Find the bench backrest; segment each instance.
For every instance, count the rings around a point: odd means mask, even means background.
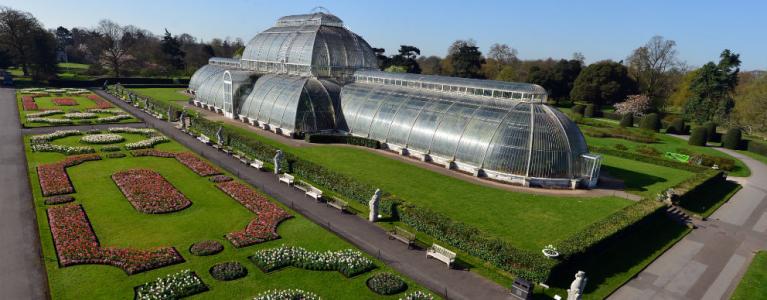
[[[456,253],[436,244],[432,244],[432,249],[433,251],[445,256],[449,258],[454,258],[456,257]]]
[[[284,173],[281,175],[285,178],[292,180],[294,179],[294,176],[286,173]]]
[[[263,162],[261,160],[255,159],[254,158],[253,162],[258,165],[263,165]]]
[[[317,193],[318,194],[322,194],[322,191],[319,189],[313,186],[310,186],[310,190],[313,192]]]

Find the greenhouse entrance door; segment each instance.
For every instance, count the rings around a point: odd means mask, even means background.
[[[231,75],[228,71],[224,73],[224,83],[223,90],[224,98],[223,96],[224,103],[223,107],[224,115],[229,118],[233,119],[235,118],[233,106],[233,88]]]

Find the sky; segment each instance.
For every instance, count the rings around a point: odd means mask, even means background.
[[[651,0],[633,1],[625,0],[597,1],[397,1],[331,1],[291,0],[265,1],[231,0],[227,1],[175,0],[81,0],[65,1],[43,0],[3,0],[0,4],[32,13],[48,28],[63,26],[92,28],[100,19],[110,19],[124,25],[130,24],[160,34],[167,28],[173,34],[187,33],[207,41],[216,37],[242,38],[246,42],[261,31],[271,27],[280,16],[307,13],[320,6],[341,18],[347,28],[360,35],[374,47],[385,48],[390,55],[403,44],[419,46],[422,55],[444,56],[449,45],[457,39],[474,39],[482,52],[487,52],[492,43],[505,43],[518,50],[520,59],[571,58],[574,52],[581,52],[589,63],[605,59],[622,60],[656,34],[676,42],[679,59],[694,67],[716,59],[723,49],[728,48],[741,55],[742,70],[767,70],[767,1]]]

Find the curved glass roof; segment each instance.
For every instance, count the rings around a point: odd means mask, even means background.
[[[587,152],[585,140],[575,124],[560,112],[546,105],[522,101],[509,100],[498,103],[472,100],[459,95],[410,88],[354,83],[342,87],[342,109],[348,132],[358,136],[362,136],[397,145],[444,159],[474,166],[481,169],[532,178],[556,178],[571,179],[580,177],[579,171],[580,155]]]
[[[334,105],[337,101],[338,86],[331,82],[318,80],[310,77],[293,76],[284,74],[271,74],[263,76],[256,81],[252,91],[242,103],[237,112],[241,116],[294,132],[312,132],[335,128],[336,112]]]
[[[289,16],[281,18],[276,25],[260,33],[248,42],[242,56],[242,67],[263,72],[323,76],[336,76],[339,71],[350,73],[348,69],[377,68],[377,61],[375,55],[370,46],[364,39],[343,27],[341,20],[332,15],[321,13],[317,14]]]
[[[220,77],[226,69],[220,66],[207,64],[203,66],[194,73],[190,79],[189,84],[189,89],[193,91],[199,90],[204,82],[210,78],[216,76]]]

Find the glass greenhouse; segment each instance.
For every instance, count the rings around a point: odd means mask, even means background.
[[[595,186],[600,171],[601,157],[588,153],[585,139],[576,125],[558,110],[546,105],[547,93],[542,87],[532,84],[377,71],[377,58],[366,41],[343,26],[343,22],[333,14],[319,13],[281,17],[274,26],[255,36],[247,45],[241,58],[212,58],[192,76],[188,87],[196,105],[274,132],[293,137],[316,132],[337,132],[378,140],[387,149],[453,169],[500,181],[526,185],[574,188],[578,186]]]

